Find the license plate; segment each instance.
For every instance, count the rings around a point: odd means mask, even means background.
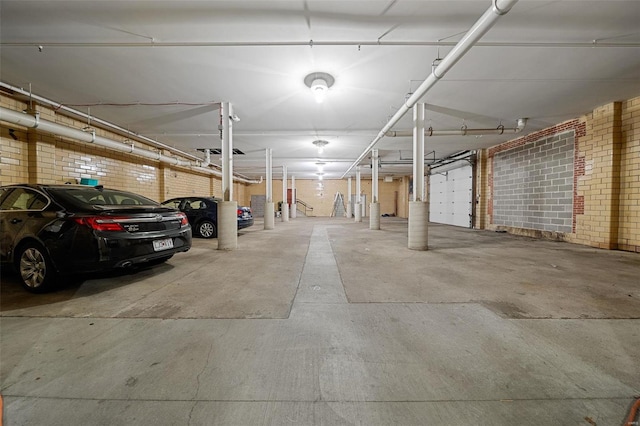
[[[160,251],[169,249],[173,248],[173,240],[170,238],[166,239],[158,240],[153,241],[153,245],[154,251]]]

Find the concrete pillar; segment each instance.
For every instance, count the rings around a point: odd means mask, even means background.
[[[428,250],[428,229],[429,203],[425,201],[424,184],[424,127],[425,107],[423,103],[416,103],[413,108],[413,119],[414,123],[413,132],[413,199],[409,204],[408,237],[408,248],[414,250]]]
[[[221,106],[222,126],[222,184],[223,202],[218,204],[218,213],[217,217],[218,225],[218,250],[235,250],[237,247],[237,202],[233,201],[233,164],[232,121],[230,117],[233,115],[232,105],[228,102],[222,102]]]
[[[273,201],[272,186],[273,186],[272,159],[272,149],[267,147],[266,152],[266,196],[264,212],[264,230],[271,230],[275,228],[275,209]]]
[[[237,201],[224,201],[218,203],[217,208],[218,236],[218,250],[235,250],[237,247]]]
[[[370,229],[373,230],[380,230],[380,203],[373,203],[373,201],[370,205]]]
[[[275,204],[272,202],[268,203],[265,203],[264,214],[264,230],[273,230],[275,227]]]
[[[297,205],[296,201],[295,176],[292,175],[291,180],[291,185],[292,201],[290,210],[290,214],[291,218],[295,219],[297,215]]]
[[[370,230],[380,230],[380,210],[378,184],[378,176],[379,158],[378,149],[372,149],[372,201],[370,204]]]
[[[347,181],[347,185],[346,208],[347,218],[351,219],[352,215],[352,208],[351,204],[352,198],[352,178],[348,177]]]
[[[287,168],[284,164],[282,167],[283,173],[282,182],[283,188],[283,197],[281,213],[281,218],[282,222],[289,222],[289,206],[287,202],[287,182],[288,178],[287,173]]]
[[[355,222],[362,222],[361,194],[361,175],[360,166],[356,166],[356,191],[354,207],[355,213]]]
[[[408,237],[408,248],[414,250],[420,250],[424,251],[428,250],[428,228],[429,206],[429,202],[416,201],[412,201],[409,204]]]

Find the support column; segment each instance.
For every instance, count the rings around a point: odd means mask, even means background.
[[[264,213],[264,230],[271,230],[275,228],[275,210],[274,208],[272,188],[273,184],[272,161],[272,149],[267,147],[266,152],[266,195]]]
[[[290,214],[291,218],[295,219],[297,215],[296,191],[295,182],[295,176],[292,175],[291,180],[291,185],[292,201],[290,210]]]
[[[282,167],[283,173],[282,182],[283,196],[283,200],[281,206],[281,218],[282,222],[289,222],[289,206],[287,202],[287,179],[288,181],[287,172],[287,168],[284,164]]]
[[[413,198],[409,205],[408,234],[408,248],[415,250],[428,250],[428,229],[429,203],[425,201],[424,182],[424,129],[425,107],[424,103],[416,103],[413,108]]]
[[[380,205],[379,201],[378,180],[378,176],[379,158],[378,149],[372,149],[372,200],[370,204],[370,230],[380,230]]]
[[[351,219],[352,217],[352,207],[351,203],[352,199],[352,178],[348,176],[347,183],[347,194],[346,201],[347,199],[347,204],[346,208],[347,218]]]
[[[361,175],[360,166],[356,166],[356,191],[354,207],[355,212],[355,222],[362,222],[361,196]]]
[[[218,212],[217,216],[218,226],[218,250],[235,250],[237,247],[237,202],[233,200],[233,166],[232,121],[230,117],[233,115],[232,105],[228,102],[222,102],[221,107],[222,147],[222,185],[223,201],[218,204]]]

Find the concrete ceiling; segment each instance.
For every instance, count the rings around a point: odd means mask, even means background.
[[[434,58],[443,57],[492,4],[490,0],[278,1],[57,1],[2,0],[0,7],[1,81],[87,113],[184,151],[201,156],[197,149],[220,147],[217,102],[229,101],[242,121],[234,124],[234,147],[246,153],[234,157],[234,170],[253,179],[265,174],[264,148],[273,148],[273,166],[287,165],[290,173],[301,179],[316,177],[318,159],[323,158],[325,178],[340,178],[408,97],[430,73]],[[517,118],[529,118],[524,134],[582,115],[605,103],[640,96],[640,1],[544,1],[520,0],[420,101],[427,103],[426,126],[439,129],[515,127]],[[514,136],[427,137],[426,158],[443,158],[460,151],[489,147]],[[390,164],[411,157],[412,138],[384,138],[376,145],[382,157],[381,176],[411,174],[411,165]],[[303,79],[311,72],[329,72],[336,80],[323,104],[316,103]],[[319,138],[330,142],[321,156],[312,142]],[[393,129],[411,130],[410,112]]]

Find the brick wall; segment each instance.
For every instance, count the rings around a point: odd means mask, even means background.
[[[620,217],[618,232],[618,248],[622,250],[640,252],[640,97],[623,102],[621,106],[621,136],[620,177],[619,211]]]

